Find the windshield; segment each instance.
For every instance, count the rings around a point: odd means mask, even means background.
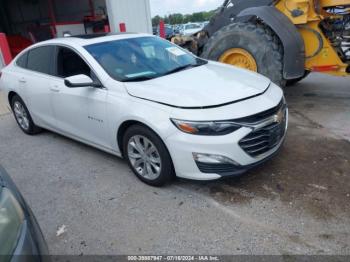
[[[99,63],[111,77],[119,81],[127,82],[136,81],[143,81],[163,76],[193,67],[202,65],[207,63],[206,61],[196,57],[188,52],[165,40],[155,37],[141,37],[100,43],[87,46],[85,48]]]

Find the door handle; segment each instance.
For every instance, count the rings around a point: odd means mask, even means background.
[[[57,92],[56,93],[60,92],[60,88],[59,90],[58,86],[54,86],[49,89],[53,92]]]
[[[26,83],[26,82],[25,78],[20,78],[19,81],[21,83]]]

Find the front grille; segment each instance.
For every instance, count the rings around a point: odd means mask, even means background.
[[[285,107],[284,100],[281,100],[279,104],[273,108],[270,109],[259,113],[254,115],[242,118],[232,120],[235,122],[238,123],[245,123],[252,124],[263,121],[264,120],[278,113],[278,112],[281,108]]]
[[[244,151],[248,154],[253,157],[257,157],[273,149],[279,145],[285,134],[287,121],[287,111],[283,106],[279,109],[284,111],[284,115],[283,119],[280,123],[276,122],[270,124],[254,131],[249,134],[240,141],[239,144]],[[273,114],[268,117],[274,116]]]

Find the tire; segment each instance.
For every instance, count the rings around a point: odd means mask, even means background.
[[[129,166],[138,178],[145,183],[149,185],[158,187],[163,186],[171,181],[175,177],[175,173],[172,161],[169,153],[165,145],[161,139],[152,131],[148,128],[141,125],[134,125],[129,127],[125,133],[123,139],[123,154],[127,161]],[[146,147],[151,149],[149,142],[156,148],[157,152],[154,152],[146,157],[146,160],[141,158],[139,152],[135,145],[138,139],[143,149]],[[148,168],[146,168],[146,164],[141,165],[134,164],[138,161],[147,161],[153,164],[148,164]],[[157,171],[156,167],[160,168],[159,174],[155,175]],[[144,170],[149,174],[153,173],[147,176],[143,171]],[[150,159],[154,160],[155,161],[150,161]]]
[[[34,135],[41,132],[42,130],[41,128],[35,125],[29,112],[23,100],[17,95],[16,95],[12,98],[11,103],[11,108],[17,123],[21,130],[25,133],[29,135]],[[22,117],[19,116],[19,113],[21,113]]]
[[[310,73],[310,71],[305,71],[305,72],[304,76],[303,76],[299,78],[288,80],[286,82],[286,86],[290,86],[294,85],[299,82],[306,78]]]
[[[248,51],[254,58],[257,65],[258,73],[262,74],[269,78],[275,83],[281,86],[284,86],[286,82],[283,78],[283,47],[279,39],[271,29],[265,25],[248,22],[249,23],[234,23],[224,27],[213,35],[205,46],[202,55],[202,57],[210,60],[219,61],[220,57],[228,50],[234,48],[239,48]]]

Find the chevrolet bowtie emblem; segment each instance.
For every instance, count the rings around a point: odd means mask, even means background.
[[[284,113],[281,109],[275,116],[274,114],[274,122],[279,123],[279,124],[283,122],[284,117]]]

